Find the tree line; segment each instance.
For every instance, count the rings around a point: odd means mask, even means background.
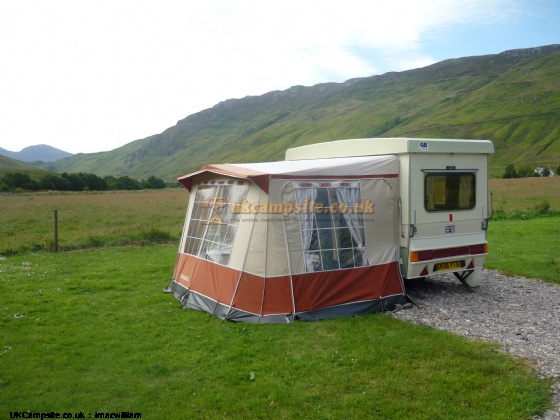
[[[164,181],[154,176],[151,176],[144,180],[136,180],[127,176],[116,177],[112,176],[106,176],[102,178],[94,174],[86,173],[78,173],[46,174],[37,180],[32,178],[29,174],[18,172],[10,172],[0,177],[0,191],[15,191],[19,190],[36,191],[43,191],[47,190],[60,191],[96,191],[119,190],[164,189],[166,185]]]
[[[506,166],[502,179],[503,178],[516,178],[539,177],[547,177],[553,174],[556,176],[560,175],[560,166],[556,169],[555,173],[550,167],[545,167],[541,168],[533,169],[527,166],[524,166],[516,170],[514,164],[510,164]]]

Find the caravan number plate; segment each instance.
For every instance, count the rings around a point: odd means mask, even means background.
[[[465,261],[463,260],[456,260],[458,261],[443,262],[434,264],[433,272],[434,271],[443,271],[448,270],[459,269],[465,267]]]

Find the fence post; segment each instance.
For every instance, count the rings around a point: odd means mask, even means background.
[[[58,219],[57,210],[54,210],[54,252],[58,252]]]

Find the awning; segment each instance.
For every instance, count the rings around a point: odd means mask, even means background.
[[[193,178],[198,175],[205,173],[212,173],[243,179],[249,179],[263,190],[268,193],[270,174],[258,171],[248,168],[244,168],[236,165],[228,164],[216,164],[212,165],[207,165],[195,172],[183,176],[177,179],[186,188],[191,192],[192,188]]]
[[[204,173],[213,173],[230,177],[250,180],[265,192],[269,193],[269,183],[271,178],[288,179],[337,179],[392,178],[398,176],[398,158],[392,154],[382,156],[369,156],[304,160],[238,164],[217,164],[207,165],[195,172],[179,177],[178,181],[190,191],[192,190],[193,178]]]

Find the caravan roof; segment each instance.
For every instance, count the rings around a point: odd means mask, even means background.
[[[315,159],[338,157],[418,153],[494,153],[492,141],[485,140],[445,139],[405,138],[367,138],[365,139],[354,139],[342,140],[319,143],[288,149],[286,153],[286,160]]]

